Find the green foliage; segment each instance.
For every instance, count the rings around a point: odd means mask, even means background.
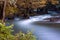
[[[19,40],[36,40],[36,37],[32,35],[32,34],[33,33],[29,32],[26,34],[22,33],[24,32],[19,32],[21,33],[16,34],[16,39]]]
[[[29,32],[26,34],[25,34],[22,32],[18,33],[15,35],[10,34],[14,31],[12,30],[13,26],[12,28],[13,25],[9,26],[7,26],[4,24],[0,23],[0,40],[36,40],[36,37],[31,34],[33,33]]]
[[[13,26],[5,26],[4,24],[0,23],[0,40],[13,40],[14,36],[11,34],[12,30],[11,31],[12,27]]]
[[[2,23],[2,20],[0,20],[0,23]]]

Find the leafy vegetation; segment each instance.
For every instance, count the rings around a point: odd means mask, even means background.
[[[5,26],[4,24],[0,23],[0,40],[13,40],[14,38],[15,37],[11,34],[12,30],[11,31],[12,27],[13,26]]]
[[[25,34],[21,32],[17,34],[16,35],[16,40],[36,40],[35,36],[33,36],[31,32],[29,32],[26,34]]]
[[[4,24],[0,23],[0,40],[36,40],[36,37],[31,34],[33,33],[29,32],[26,34],[25,34],[22,32],[18,33],[15,35],[10,34],[14,31],[12,30],[13,26],[12,28],[13,25],[9,26],[7,26]]]
[[[13,14],[17,12],[18,10],[18,8],[14,6],[11,6],[9,3],[6,7],[6,11],[5,9],[6,15],[8,15]]]

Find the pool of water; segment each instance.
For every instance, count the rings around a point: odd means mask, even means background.
[[[60,24],[59,23],[55,24],[57,23],[52,23],[42,24],[37,22],[44,21],[45,18],[50,18],[52,16],[50,15],[41,15],[43,16],[38,16],[30,17],[30,19],[19,20],[21,19],[17,18],[16,20],[16,18],[13,20],[8,20],[7,25],[14,24],[13,30],[14,28],[14,33],[16,33],[22,31],[25,33],[28,31],[30,31],[35,35],[37,40],[60,40]],[[9,22],[9,23],[8,24],[8,22]],[[59,26],[58,27],[58,25],[59,25]]]

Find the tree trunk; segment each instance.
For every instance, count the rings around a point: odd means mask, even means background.
[[[4,1],[4,3],[3,14],[2,22],[5,22],[5,11],[6,5],[6,1]]]

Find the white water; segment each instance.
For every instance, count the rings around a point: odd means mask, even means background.
[[[49,26],[46,26],[42,25],[44,26],[38,25],[33,25],[33,22],[40,21],[44,21],[45,18],[50,18],[52,16],[48,15],[41,15],[43,16],[38,16],[30,17],[30,19],[23,20],[19,21],[18,20],[14,22],[14,26],[15,25],[17,30],[19,31],[19,29],[21,29],[26,32],[27,31],[32,31],[32,33],[36,36],[37,40],[60,40],[60,28],[53,28]]]

